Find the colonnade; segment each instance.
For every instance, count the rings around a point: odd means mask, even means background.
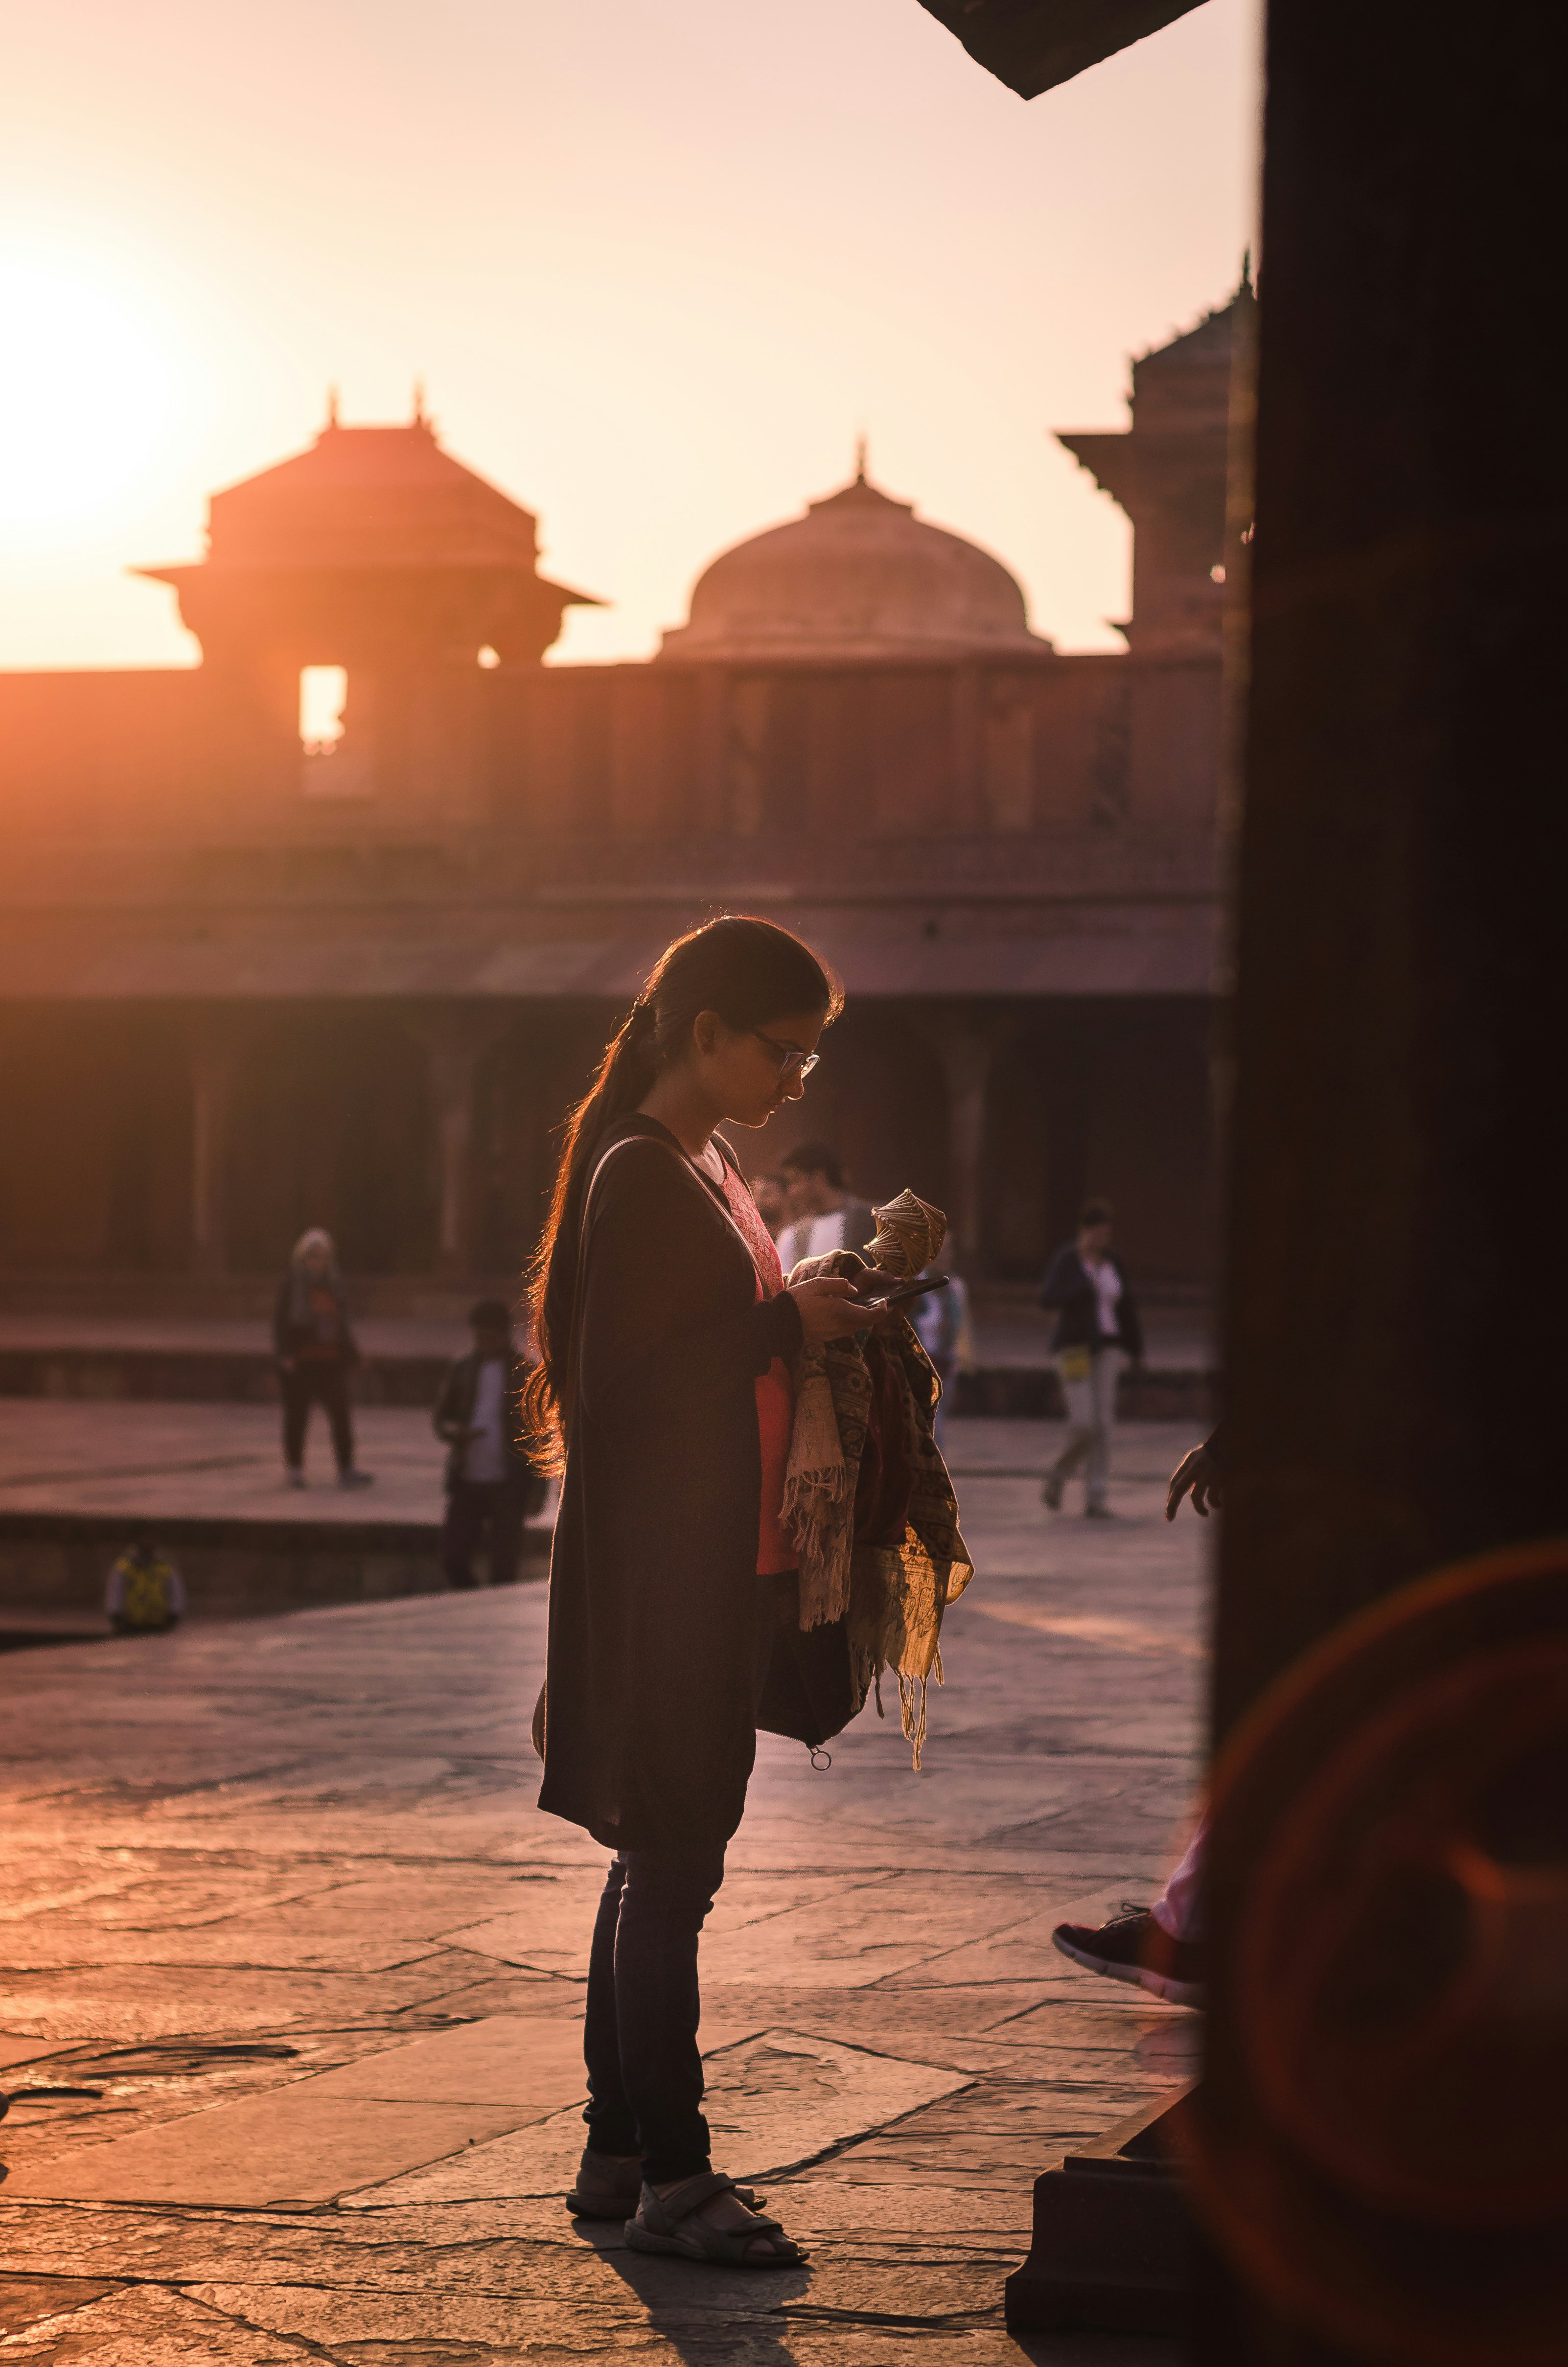
[[[67,1270],[186,1273],[211,1281],[274,1269],[305,1223],[327,1223],[359,1272],[464,1280],[517,1273],[538,1234],[565,1111],[583,1090],[617,1014],[607,1003],[388,1002],[380,1003],[53,1006],[0,1014],[0,1079],[12,1122],[0,1150],[0,1267],[14,1274]],[[1210,1218],[1203,1006],[1193,1002],[859,1000],[831,1034],[807,1098],[734,1146],[750,1167],[766,1171],[803,1137],[828,1139],[845,1159],[855,1190],[875,1197],[910,1184],[949,1208],[951,1262],[969,1276],[1026,1277],[1071,1223],[1085,1189],[1125,1199],[1134,1256],[1176,1279],[1203,1280]]]

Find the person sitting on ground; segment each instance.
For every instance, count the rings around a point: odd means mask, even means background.
[[[1169,1877],[1161,1897],[1149,1907],[1124,1901],[1120,1913],[1098,1928],[1063,1923],[1055,1928],[1051,1938],[1058,1951],[1085,1968],[1138,1986],[1174,2003],[1199,2008],[1205,1998],[1205,1962],[1201,1920],[1201,1880],[1208,1829],[1208,1817],[1200,1815],[1182,1859]],[[1186,1455],[1168,1482],[1165,1518],[1174,1521],[1184,1499],[1190,1493],[1195,1512],[1206,1519],[1210,1505],[1221,1509],[1221,1429],[1217,1427],[1209,1439]]]
[[[441,1539],[441,1565],[449,1587],[463,1591],[475,1587],[474,1555],[487,1535],[491,1585],[506,1585],[517,1578],[525,1520],[542,1507],[546,1486],[518,1438],[517,1394],[530,1365],[516,1350],[510,1309],[499,1299],[483,1299],[470,1310],[473,1349],[455,1361],[448,1371],[433,1417],[435,1431],[449,1447],[445,1477],[447,1502]]]
[[[145,1635],[170,1632],[178,1625],[187,1609],[186,1591],[179,1570],[149,1531],[141,1531],[113,1565],[107,1585],[105,1610],[117,1634]]]
[[[373,1476],[356,1468],[347,1376],[359,1359],[349,1319],[347,1297],[331,1235],[313,1228],[300,1237],[276,1297],[273,1331],[283,1399],[283,1441],[287,1486],[301,1489],[306,1485],[303,1464],[311,1406],[320,1402],[329,1418],[339,1486],[349,1489],[371,1485]]]
[[[1085,1204],[1075,1240],[1055,1252],[1041,1286],[1040,1304],[1059,1316],[1051,1342],[1068,1414],[1068,1437],[1042,1484],[1042,1500],[1051,1511],[1061,1510],[1067,1479],[1082,1466],[1085,1473],[1085,1517],[1109,1519],[1108,1478],[1117,1386],[1125,1357],[1140,1364],[1144,1347],[1141,1320],[1119,1259],[1111,1246],[1113,1213],[1108,1203],[1096,1199]]]
[[[804,1260],[822,1257],[844,1250],[858,1251],[874,1237],[877,1228],[869,1205],[848,1195],[841,1161],[834,1149],[821,1142],[805,1142],[788,1152],[780,1164],[791,1221],[778,1237],[779,1262],[787,1275]]]

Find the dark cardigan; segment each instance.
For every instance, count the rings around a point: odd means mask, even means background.
[[[545,1775],[539,1803],[609,1847],[708,1846],[726,1840],[739,1823],[754,1758],[758,1622],[772,1603],[756,1576],[761,1477],[755,1382],[775,1355],[792,1357],[802,1339],[798,1308],[788,1296],[757,1303],[753,1260],[722,1206],[661,1124],[639,1116],[617,1123],[597,1144],[588,1172],[610,1144],[631,1138],[598,1176],[585,1239],[567,1425],[568,1451],[551,1559]]]
[[[1074,1241],[1064,1246],[1053,1256],[1041,1286],[1040,1302],[1045,1308],[1059,1311],[1051,1343],[1052,1353],[1078,1345],[1094,1349],[1119,1344],[1137,1361],[1142,1357],[1144,1342],[1138,1307],[1128,1285],[1121,1261],[1113,1250],[1107,1255],[1123,1286],[1118,1305],[1119,1331],[1108,1336],[1100,1330],[1098,1296],[1095,1281]]]

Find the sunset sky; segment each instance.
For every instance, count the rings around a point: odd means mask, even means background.
[[[1122,425],[1128,360],[1226,298],[1254,230],[1257,93],[1256,0],[1214,0],[1120,57],[1027,106],[991,79],[911,0],[54,0],[10,18],[0,118],[0,667],[183,664],[196,656],[165,590],[127,577],[126,565],[197,555],[207,493],[308,443],[335,382],[348,423],[403,420],[418,378],[447,447],[539,513],[547,571],[614,604],[573,615],[557,658],[642,656],[683,616],[691,578],[718,549],[844,481],[862,432],[877,482],[998,552],[1024,582],[1035,627],[1071,648],[1119,645],[1103,620],[1125,614],[1128,540],[1118,513],[1049,436],[1051,427]]]

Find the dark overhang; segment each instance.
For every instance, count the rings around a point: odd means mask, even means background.
[[[1027,100],[1049,90],[1160,28],[1199,4],[1199,0],[921,0],[921,4],[952,33],[977,62]]]

